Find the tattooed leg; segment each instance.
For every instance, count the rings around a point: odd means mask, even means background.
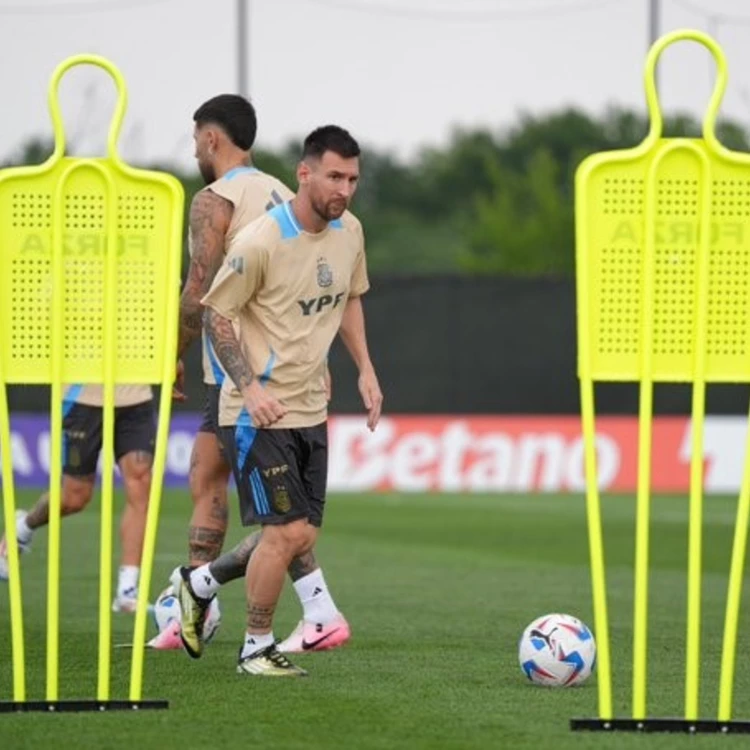
[[[222,584],[244,577],[250,559],[260,540],[261,532],[257,531],[244,539],[231,550],[214,560],[209,567],[210,572],[218,583]],[[294,558],[288,568],[289,576],[293,582],[313,572],[319,567],[312,549],[303,555]]]
[[[219,556],[224,542],[228,523],[227,486],[230,472],[230,468],[221,453],[218,439],[213,433],[199,432],[196,436],[191,457],[189,479],[193,504],[193,510],[189,530],[189,564],[194,567],[216,560]]]
[[[275,611],[275,605],[266,607],[255,604],[249,604],[247,610],[247,622],[248,632],[267,632],[271,630],[273,615]]]
[[[190,566],[201,565],[215,560],[219,557],[225,536],[224,530],[217,530],[205,527],[190,525],[189,532]]]
[[[222,584],[244,577],[251,556],[255,550],[260,540],[261,532],[257,531],[244,539],[231,550],[219,557],[210,564],[209,570],[218,583]]]
[[[85,508],[93,495],[94,483],[94,476],[80,477],[64,476],[62,484],[61,505],[61,516],[66,516],[79,512]],[[49,496],[46,492],[39,499],[27,515],[26,522],[30,529],[36,529],[49,524]]]
[[[295,582],[317,570],[319,566],[312,549],[302,555],[294,558],[289,566],[288,571],[291,580]]]
[[[287,569],[296,553],[304,551],[309,541],[306,521],[296,521],[282,527],[272,526],[264,526],[259,543],[250,558],[246,578],[246,588],[248,607],[248,634],[266,634],[271,632],[273,614],[281,593]]]

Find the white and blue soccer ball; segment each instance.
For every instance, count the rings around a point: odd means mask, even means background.
[[[519,660],[521,668],[529,680],[535,684],[552,687],[568,687],[582,684],[591,674],[594,669],[596,660],[596,646],[592,631],[580,620],[568,614],[553,613],[537,618],[524,630],[519,643]]]
[[[153,608],[153,616],[159,633],[172,626],[173,621],[179,623],[181,618],[181,611],[179,601],[175,594],[173,587],[169,585],[158,596]],[[204,643],[210,642],[218,630],[221,622],[221,616],[218,599],[214,598],[209,607],[204,625],[203,638]]]

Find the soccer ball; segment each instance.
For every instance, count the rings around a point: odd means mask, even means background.
[[[180,605],[171,584],[159,594],[154,605],[153,614],[157,630],[161,632],[170,627],[173,622],[179,623],[181,616]],[[215,596],[210,605],[205,619],[202,639],[204,643],[210,642],[218,630],[221,622],[221,615],[218,600]]]
[[[537,618],[524,630],[519,643],[519,661],[521,668],[531,682],[541,685],[553,687],[567,687],[581,684],[589,677],[595,666],[596,656],[596,647],[593,635],[589,628],[577,618],[566,614],[554,613]]]

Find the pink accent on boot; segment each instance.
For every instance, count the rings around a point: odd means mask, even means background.
[[[147,647],[159,650],[178,650],[182,649],[182,644],[180,636],[180,620],[173,620],[164,630],[159,633],[147,643]]]
[[[333,649],[344,645],[351,637],[350,627],[344,617],[340,614],[331,621],[325,624],[300,621],[290,636],[278,645],[277,649],[283,653],[304,653],[314,651],[321,651]]]

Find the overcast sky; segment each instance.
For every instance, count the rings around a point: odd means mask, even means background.
[[[250,93],[259,113],[259,145],[278,146],[330,121],[347,127],[363,142],[408,157],[420,147],[444,143],[455,126],[499,129],[515,123],[520,112],[541,113],[572,104],[599,113],[610,103],[643,108],[642,71],[648,36],[648,0],[285,0],[250,0]],[[51,133],[46,98],[47,83],[56,65],[69,55],[92,51],[110,58],[122,71],[129,86],[129,104],[121,141],[122,155],[138,164],[156,160],[192,165],[192,112],[202,101],[218,93],[237,90],[235,0],[0,0],[0,159],[14,153],[26,138]],[[715,33],[728,58],[730,78],[722,113],[750,124],[750,2],[746,0],[661,0],[661,32],[688,26]],[[61,88],[66,127],[88,153],[100,148],[115,98],[104,74],[80,68],[68,74]],[[709,53],[687,42],[666,52],[661,71],[664,107],[701,115],[714,82]]]

